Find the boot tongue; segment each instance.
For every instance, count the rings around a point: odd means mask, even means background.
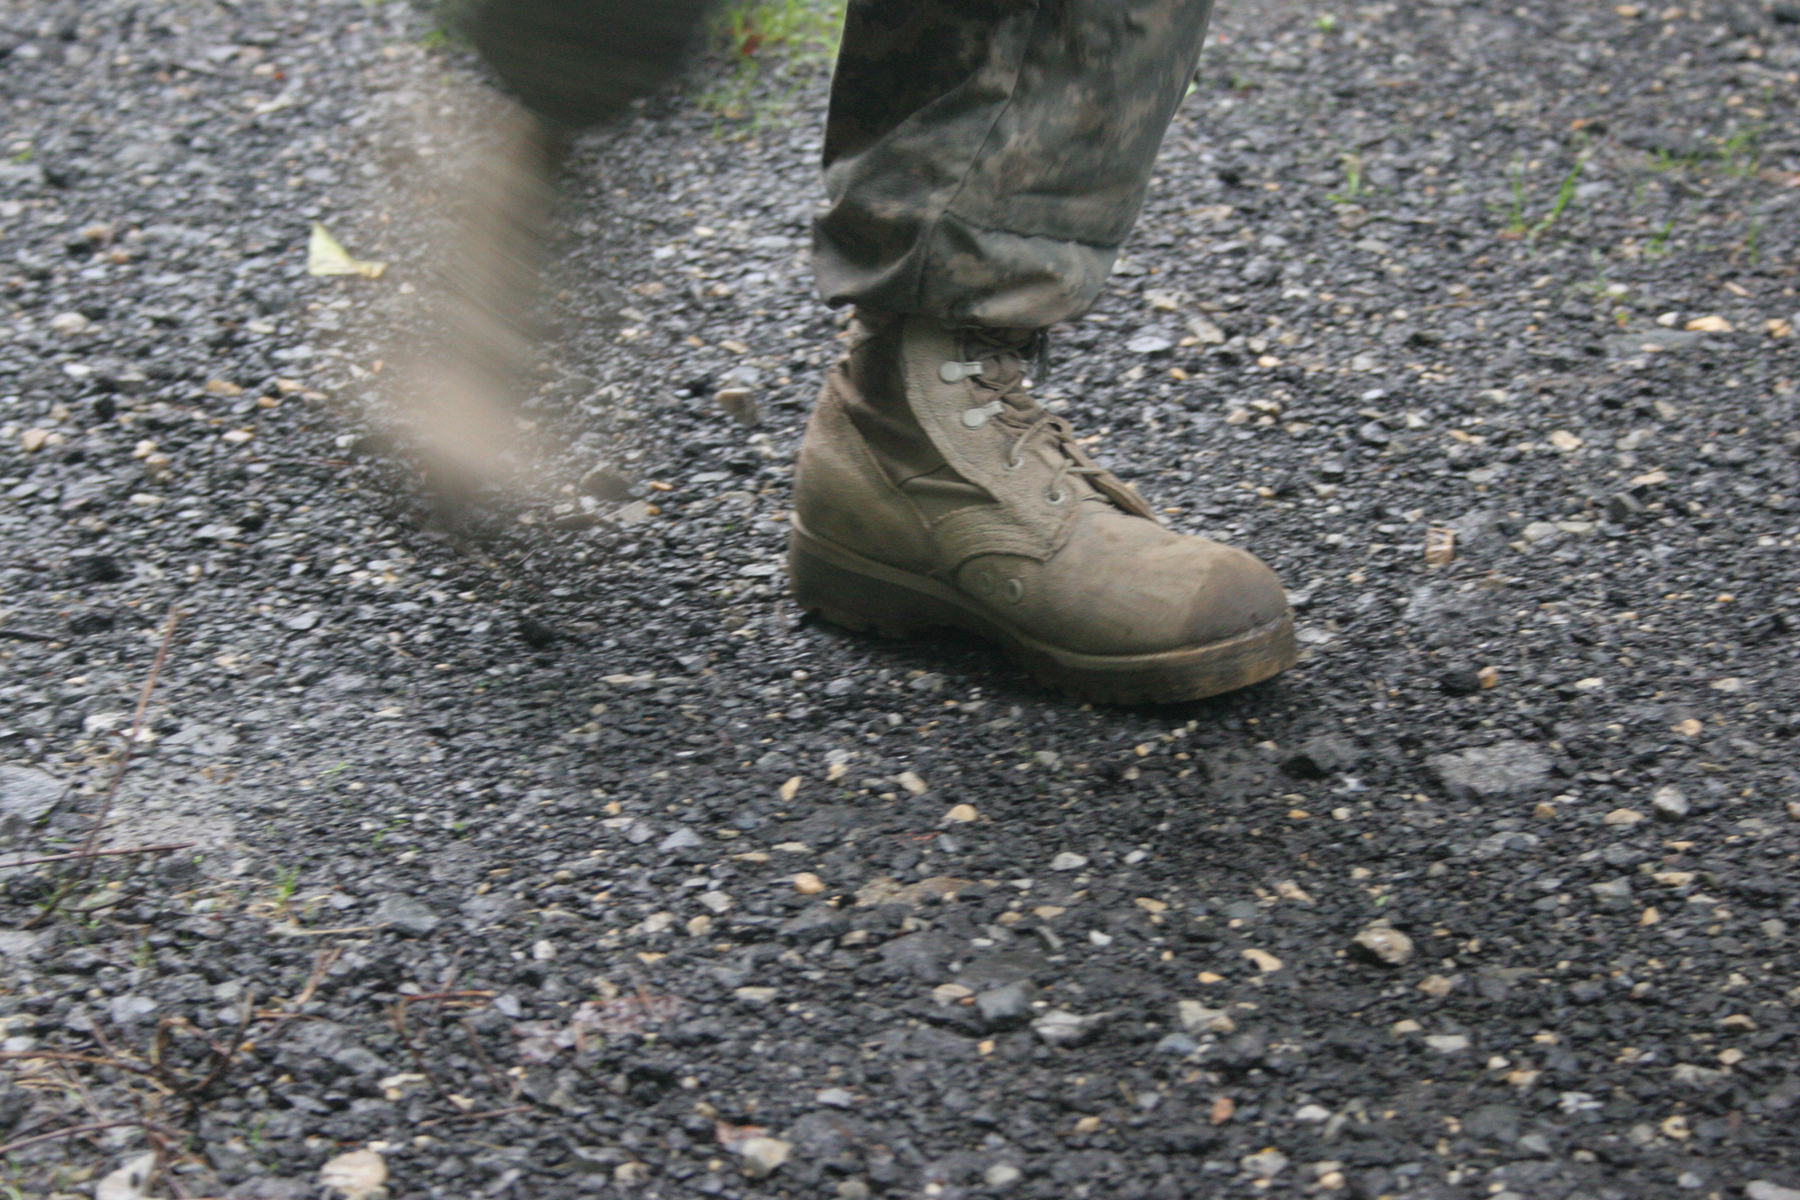
[[[969,349],[983,361],[983,371],[977,380],[983,388],[993,391],[1004,406],[995,416],[999,423],[1022,432],[1047,415],[1027,390],[1028,364],[1041,345],[1042,332],[1025,330],[973,329]],[[1079,501],[1097,503],[1139,515],[1151,516],[1144,503],[1109,474],[1093,476],[1072,473],[1064,475],[1059,486]],[[1081,453],[1065,423],[1058,419],[1046,423],[1024,452],[1037,452],[1053,468],[1066,461],[1075,466],[1092,466],[1091,460]]]

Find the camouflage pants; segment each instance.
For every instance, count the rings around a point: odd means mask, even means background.
[[[1094,301],[1141,207],[1155,154],[1196,66],[1212,0],[850,0],[832,91],[824,152],[829,209],[814,225],[814,266],[825,300],[993,326],[1034,329],[1080,313]]]

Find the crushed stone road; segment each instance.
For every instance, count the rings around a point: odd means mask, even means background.
[[[4,1168],[22,1194],[69,1197],[160,1146],[158,1194],[265,1199],[334,1194],[409,1197],[1542,1197],[1799,1197],[1797,620],[1800,12],[1790,3],[1229,5],[1166,146],[1146,213],[1095,313],[1059,331],[1044,397],[1179,527],[1249,546],[1282,572],[1300,616],[1305,661],[1271,684],[1181,710],[1097,711],[1035,689],[980,643],[878,643],[803,621],[781,594],[790,456],[840,325],[810,294],[805,262],[825,79],[817,66],[768,71],[741,96],[726,63],[575,151],[525,415],[549,449],[551,496],[497,498],[451,529],[434,522],[368,411],[428,312],[446,165],[466,150],[481,104],[470,67],[406,4],[7,0],[0,18],[0,795],[9,863],[78,850],[100,808],[171,607],[183,614],[103,843],[185,850],[0,868],[0,1137],[25,1144]],[[321,279],[304,268],[314,220],[383,274]]]

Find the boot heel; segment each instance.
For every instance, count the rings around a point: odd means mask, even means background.
[[[865,571],[843,565],[807,544],[813,539],[797,531],[790,535],[789,566],[793,597],[798,605],[835,625],[861,632],[873,631],[885,637],[902,638],[924,628],[960,625],[962,614],[953,607],[896,579],[902,573],[870,563]]]

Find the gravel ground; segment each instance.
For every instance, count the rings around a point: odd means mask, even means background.
[[[81,1195],[147,1148],[163,1151],[155,1195],[297,1198],[381,1164],[392,1197],[868,1197],[1798,1197],[1796,621],[1800,11],[1791,5],[1319,4],[1245,0],[1225,11],[1115,281],[1091,318],[1059,331],[1047,397],[1178,526],[1246,544],[1282,571],[1301,615],[1305,661],[1270,685],[1180,710],[1096,711],[1035,689],[980,643],[877,643],[804,622],[781,594],[791,452],[839,325],[810,295],[804,259],[824,87],[817,68],[768,73],[740,117],[720,114],[721,68],[576,152],[526,415],[551,451],[551,495],[501,495],[450,527],[417,502],[369,411],[407,332],[430,328],[431,248],[444,237],[439,166],[466,149],[480,107],[468,69],[406,5],[8,0],[0,14],[0,801],[8,858],[76,852],[99,814],[172,608],[181,614],[103,838],[110,848],[189,843],[187,849],[0,870],[0,1137],[124,1122],[11,1150],[5,1171],[20,1195]],[[317,219],[382,277],[310,279],[305,239]]]

